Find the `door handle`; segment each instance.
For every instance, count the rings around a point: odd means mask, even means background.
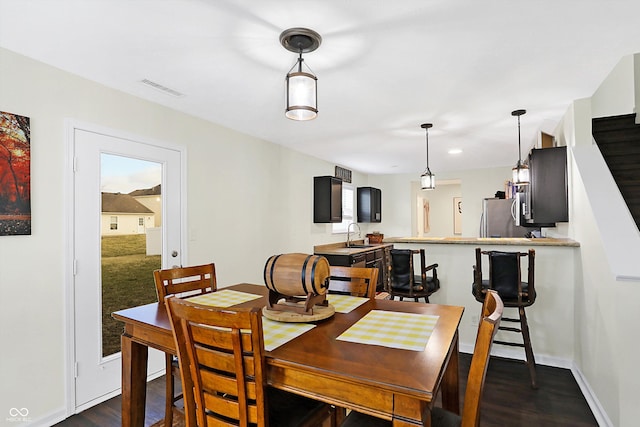
[[[174,250],[173,252],[172,250],[171,256],[174,257],[174,258],[178,256],[178,252]]]

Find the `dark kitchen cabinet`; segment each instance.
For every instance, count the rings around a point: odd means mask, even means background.
[[[314,177],[314,223],[338,223],[342,222],[342,180],[331,176]]]
[[[357,222],[364,222],[377,223],[381,222],[381,190],[373,187],[357,187]]]
[[[371,250],[361,251],[357,253],[346,255],[341,255],[322,252],[315,252],[315,255],[321,255],[325,257],[331,266],[359,267],[374,268],[379,268],[378,282],[375,288],[379,291],[386,289],[388,278],[388,271],[390,259],[389,255],[389,251],[392,245],[372,247]]]
[[[558,222],[565,222],[569,221],[568,210],[568,189],[567,166],[567,156],[566,147],[552,147],[554,148],[533,149],[529,155],[530,183],[528,187],[523,189],[525,206],[523,211],[526,226],[554,226]]]

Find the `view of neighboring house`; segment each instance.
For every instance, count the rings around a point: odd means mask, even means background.
[[[154,212],[155,216],[155,227],[161,227],[162,223],[162,213],[161,190],[161,183],[151,188],[135,190],[129,193],[127,193],[136,200]]]
[[[101,236],[112,235],[145,234],[147,229],[156,227],[155,219],[156,215],[153,211],[135,198],[129,194],[113,193],[108,193],[102,192]]]

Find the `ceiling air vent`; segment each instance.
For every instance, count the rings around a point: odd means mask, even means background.
[[[180,97],[184,96],[184,94],[155,82],[152,81],[147,79],[144,79],[140,82],[146,85],[162,92],[169,95],[176,97]]]

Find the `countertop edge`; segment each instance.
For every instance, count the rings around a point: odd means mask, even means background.
[[[431,244],[453,244],[476,245],[502,245],[513,246],[518,245],[523,246],[548,246],[571,247],[579,247],[580,243],[571,239],[565,238],[475,238],[471,237],[467,238],[461,237],[431,238],[427,237],[391,237],[383,239],[383,243],[408,243]]]
[[[331,244],[321,245],[314,246],[314,254],[319,255],[353,255],[361,253],[369,252],[388,247],[393,245],[390,243],[384,242],[382,243],[378,243],[372,244],[365,248],[360,248],[348,247],[344,246],[344,243],[335,243]]]

